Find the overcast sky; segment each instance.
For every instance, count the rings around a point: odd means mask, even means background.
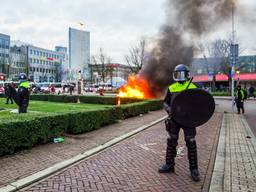
[[[156,36],[160,26],[165,22],[165,13],[164,4],[165,0],[104,0],[21,0],[0,0],[0,33],[4,33],[10,35],[12,40],[19,40],[33,44],[36,46],[53,49],[55,45],[67,46],[68,38],[68,26],[80,28],[78,22],[85,22],[85,29],[91,32],[91,53],[95,54],[101,46],[107,54],[112,58],[113,62],[124,62],[123,56],[127,53],[129,48],[137,42],[141,36],[152,37]],[[246,47],[248,53],[256,50],[256,19],[248,23],[246,27],[241,25],[242,21],[237,18],[237,26],[240,27],[237,31],[240,41],[243,41],[243,47]],[[251,9],[248,14],[248,18],[255,17],[256,13],[255,4],[255,0],[240,0],[245,4],[250,5]],[[230,32],[229,25],[215,34],[221,36]]]

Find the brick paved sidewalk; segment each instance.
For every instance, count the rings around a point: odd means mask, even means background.
[[[33,149],[20,152],[14,155],[2,157],[0,159],[0,188],[19,179],[26,177],[41,170],[45,169],[55,164],[71,158],[81,153],[105,143],[110,140],[114,138],[136,129],[141,126],[149,123],[162,117],[167,114],[162,110],[159,111],[151,112],[147,114],[141,116],[128,119],[112,125],[107,126],[98,130],[84,134],[78,135],[66,135],[64,143],[57,144],[51,143],[35,147]]]
[[[134,192],[139,191],[150,191],[154,192],[161,191],[173,191],[177,192],[182,191],[190,192],[203,191],[207,191],[209,186],[209,178],[212,176],[208,174],[212,172],[210,164],[214,158],[214,153],[217,141],[222,118],[222,114],[216,113],[208,123],[197,129],[197,136],[201,181],[196,183],[192,181],[190,177],[185,145],[182,130],[180,136],[176,166],[176,174],[159,174],[157,170],[160,164],[164,162],[165,156],[166,142],[167,134],[165,130],[164,123],[160,123],[147,130],[144,131],[104,151],[78,163],[62,171],[31,186],[21,190],[22,191],[110,191],[115,192],[128,191]]]
[[[210,192],[252,192],[256,191],[256,139],[251,130],[243,115],[231,114],[225,114],[223,120],[218,147],[217,155],[214,170],[213,176],[211,184]]]

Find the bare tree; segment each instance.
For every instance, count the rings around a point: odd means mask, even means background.
[[[104,52],[102,48],[100,48],[99,53],[95,55],[93,55],[91,59],[92,61],[93,66],[96,71],[101,78],[100,80],[104,82],[105,82],[106,78],[107,77],[112,75],[113,73],[113,68],[108,65],[111,63],[111,58],[107,56]]]
[[[207,42],[205,45],[200,45],[199,48],[203,54],[206,64],[206,69],[209,74],[210,72],[212,76],[213,74],[213,92],[215,89],[216,75],[220,72],[228,76],[229,87],[231,87],[231,82],[232,78],[231,73],[230,54],[230,48],[232,41],[229,39],[217,39],[208,44]],[[235,67],[235,71],[240,70],[245,67],[245,64],[241,65],[236,65]],[[240,53],[242,52],[241,50]]]
[[[129,54],[127,55],[125,55],[125,60],[127,64],[130,68],[131,72],[136,74],[140,71],[142,67],[145,64],[146,60],[146,56],[145,58],[146,52],[146,42],[145,38],[141,38],[138,44],[134,46],[129,49]]]

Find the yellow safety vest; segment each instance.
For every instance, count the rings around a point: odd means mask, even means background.
[[[189,81],[185,81],[187,82],[181,83],[177,82],[169,86],[169,90],[171,93],[180,92],[186,89],[192,89],[197,88],[197,86],[191,82],[188,88]]]

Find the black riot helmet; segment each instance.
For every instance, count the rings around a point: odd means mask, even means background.
[[[176,66],[173,73],[173,79],[178,82],[183,82],[189,79],[189,67],[183,64],[180,64]]]
[[[24,73],[20,73],[19,76],[19,81],[22,82],[29,80],[27,79],[27,75]]]

